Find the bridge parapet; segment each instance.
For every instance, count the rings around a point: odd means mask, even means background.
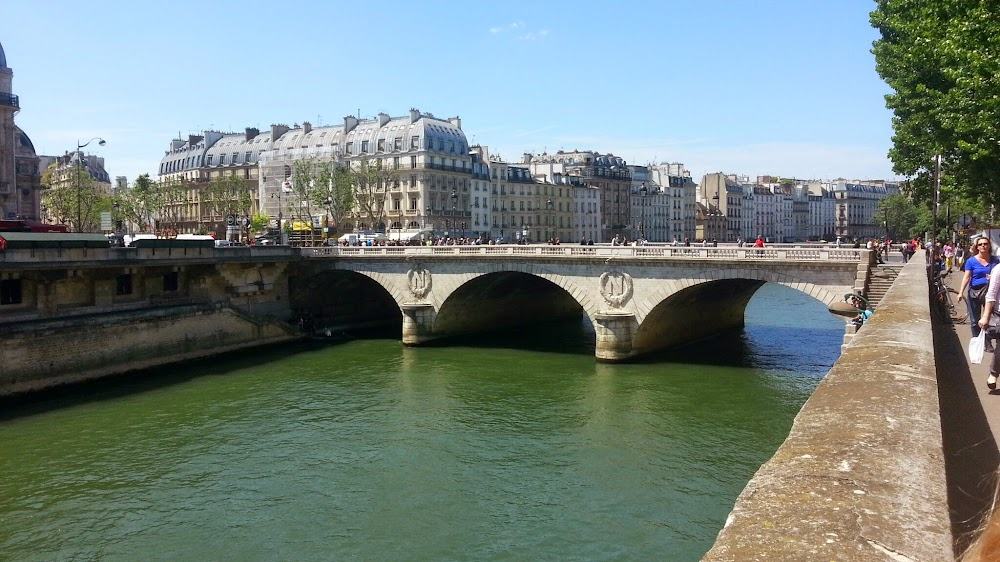
[[[561,257],[648,258],[676,258],[730,260],[785,260],[859,262],[868,263],[870,252],[862,249],[817,247],[793,247],[773,248],[733,247],[609,246],[493,245],[457,245],[453,246],[410,246],[328,247],[303,249],[303,256],[317,258],[331,257],[428,256],[505,257]]]

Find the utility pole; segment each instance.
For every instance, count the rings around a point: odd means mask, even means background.
[[[934,199],[932,223],[932,233],[929,242],[933,245],[936,241],[940,199],[940,182],[941,160],[940,154],[935,156],[934,181]]]

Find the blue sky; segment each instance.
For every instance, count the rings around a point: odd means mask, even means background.
[[[888,88],[877,76],[870,47],[877,34],[869,25],[872,0],[666,0],[601,3],[560,1],[450,2],[243,1],[150,3],[129,1],[53,2],[42,1],[5,4],[0,37],[22,106],[16,120],[42,154],[60,154],[97,135],[108,143],[95,149],[112,175],[154,174],[171,138],[212,128],[231,132],[278,123],[338,124],[347,115],[406,114],[411,106],[439,117],[459,116],[470,143],[485,145],[508,161],[520,161],[521,153],[578,149],[611,152],[634,164],[683,162],[697,180],[711,172],[827,179],[894,178],[886,153],[891,145],[891,114],[883,104]]]

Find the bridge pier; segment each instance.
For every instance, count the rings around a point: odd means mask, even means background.
[[[639,326],[636,317],[633,313],[622,311],[597,312],[594,316],[596,336],[595,358],[599,362],[611,363],[624,361],[636,354],[633,345],[634,336]]]
[[[433,305],[429,303],[409,303],[401,305],[403,317],[402,332],[402,344],[409,346],[416,346],[438,338],[431,333],[436,315]]]

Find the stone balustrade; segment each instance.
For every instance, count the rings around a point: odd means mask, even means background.
[[[731,260],[792,260],[842,262],[868,262],[870,252],[865,249],[797,246],[772,248],[768,247],[762,248],[727,246],[713,247],[635,246],[505,245],[456,245],[452,246],[336,246],[302,249],[305,257],[342,257],[415,256],[516,257],[520,258],[535,257],[554,258],[558,257],[615,258],[675,258]]]

